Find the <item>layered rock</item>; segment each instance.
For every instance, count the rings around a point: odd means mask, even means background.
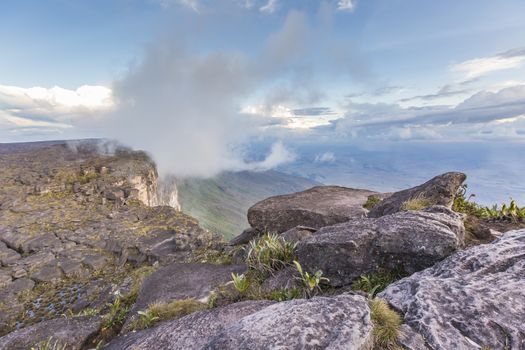
[[[318,186],[308,190],[291,194],[271,197],[256,204],[248,210],[248,221],[253,228],[261,232],[281,233],[297,226],[308,226],[316,229],[354,219],[365,217],[367,210],[363,207],[369,196],[378,193],[368,190],[354,189],[336,186]]]
[[[525,293],[525,230],[508,232],[492,244],[480,245],[457,253],[432,267],[405,278],[389,286],[380,296],[403,314],[406,324],[422,336],[431,349],[441,350],[456,349],[525,349]]]
[[[419,212],[401,212],[379,218],[362,218],[331,226],[325,227],[314,233],[300,242],[297,253],[299,261],[305,269],[312,272],[322,270],[325,276],[329,278],[329,283],[334,286],[341,286],[347,284],[360,275],[376,271],[381,268],[391,270],[401,270],[406,273],[412,273],[430,266],[453,253],[463,245],[464,228],[461,214],[456,213],[445,207],[436,206]]]
[[[450,208],[453,202],[459,188],[466,179],[466,175],[458,172],[450,172],[435,177],[423,184],[415,187],[394,193],[384,199],[367,213],[369,217],[375,217],[375,218],[405,210],[411,206],[415,206],[423,208],[435,205],[442,205]]]

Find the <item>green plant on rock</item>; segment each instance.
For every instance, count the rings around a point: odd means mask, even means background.
[[[179,318],[195,312],[204,310],[208,308],[208,305],[191,298],[189,299],[179,300],[175,300],[169,303],[156,302],[149,305],[147,309],[138,312],[138,316],[132,323],[131,328],[134,330],[139,330],[148,328],[159,322]]]
[[[127,315],[136,299],[136,295],[124,297],[119,293],[117,291],[114,302],[107,304],[108,310],[107,314],[104,317],[102,328],[103,330],[107,330],[111,329],[115,327],[121,327],[125,320]]]
[[[278,302],[296,299],[302,297],[302,292],[300,288],[294,288],[288,289],[290,288],[283,287],[283,288],[270,292],[268,296],[267,297],[269,300],[278,301]]]
[[[321,287],[320,286],[321,282],[330,280],[328,278],[322,277],[323,273],[320,269],[312,275],[305,271],[303,269],[299,262],[294,260],[293,262],[299,274],[299,278],[304,288],[307,297],[311,297],[313,293],[321,291]]]
[[[428,207],[432,206],[434,203],[430,200],[426,198],[412,198],[403,203],[403,208],[404,210],[415,211],[419,211]]]
[[[246,292],[248,289],[250,285],[250,281],[248,279],[245,274],[237,275],[239,274],[233,273],[231,275],[234,286],[238,292],[242,294]]]
[[[371,318],[374,326],[373,331],[374,339],[376,347],[380,348],[380,349],[393,350],[401,349],[397,342],[397,340],[400,334],[400,328],[402,323],[402,319],[400,315],[390,308],[388,304],[385,300],[377,298],[369,300],[369,305],[371,312]]]
[[[352,283],[352,289],[362,291],[366,293],[371,297],[375,297],[376,294],[382,291],[389,285],[397,280],[402,277],[402,274],[394,272],[386,271],[379,271],[379,272],[371,274],[362,275],[354,280]]]
[[[259,271],[262,273],[270,274],[283,268],[291,264],[294,260],[295,256],[296,244],[288,242],[278,235],[276,234],[267,233],[260,238],[250,242],[246,262],[250,269]]]
[[[382,200],[379,196],[375,195],[370,195],[367,199],[366,203],[362,206],[366,209],[369,210],[371,210],[379,204]]]
[[[60,340],[55,340],[54,342],[52,337],[50,337],[47,341],[41,342],[32,347],[31,346],[31,350],[66,350],[67,348],[67,344],[63,344],[58,341]]]
[[[467,184],[463,184],[458,190],[454,199],[452,209],[457,212],[466,214],[474,216],[480,218],[485,218],[486,216],[485,208],[472,201],[471,202],[471,198],[475,197],[475,194],[472,194],[466,197],[468,186]]]

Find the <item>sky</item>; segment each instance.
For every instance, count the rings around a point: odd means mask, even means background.
[[[525,6],[524,0],[447,0],[437,1],[415,0],[37,0],[1,0],[0,11],[0,142],[99,137],[112,138],[152,153],[161,171],[191,176],[209,176],[225,170],[267,169],[293,160],[298,146],[333,143],[366,148],[388,149],[393,145],[480,143],[523,144],[525,140]],[[268,144],[264,158],[249,161],[247,154],[252,143]]]

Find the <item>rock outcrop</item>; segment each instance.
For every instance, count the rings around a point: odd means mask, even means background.
[[[334,297],[316,297],[308,300],[300,299],[273,304],[269,302],[242,302],[213,310],[190,315],[174,321],[167,322],[151,329],[119,338],[110,344],[106,349],[133,349],[137,348],[150,349],[218,349],[222,350],[245,349],[261,350],[270,348],[295,350],[312,349],[342,349],[369,350],[373,349],[373,326],[367,301],[363,296],[350,294],[345,294]]]
[[[382,216],[405,210],[412,205],[423,208],[434,205],[442,205],[450,208],[459,188],[466,179],[466,175],[458,172],[450,172],[435,177],[423,184],[415,187],[394,193],[383,200],[370,210],[367,216],[376,218]]]
[[[432,267],[405,278],[389,286],[380,296],[388,301],[392,306],[403,314],[405,322],[422,336],[431,349],[441,350],[458,349],[525,349],[525,325],[523,321],[525,316],[525,230],[508,232],[492,244],[480,245],[457,253]]]
[[[340,286],[351,283],[353,279],[363,274],[374,272],[381,268],[391,270],[400,270],[406,273],[412,273],[430,266],[455,252],[463,243],[464,229],[461,214],[456,213],[445,207],[435,206],[419,212],[402,212],[378,218],[362,218],[331,226],[325,227],[314,233],[309,237],[300,242],[297,253],[299,261],[306,270],[313,272],[321,269],[332,286]]]
[[[102,324],[102,318],[97,316],[82,316],[71,318],[59,318],[39,323],[32,326],[15,331],[5,336],[0,338],[0,349],[7,350],[25,350],[34,348],[38,349],[48,343],[48,349],[53,348],[54,344],[57,344],[56,349],[67,349],[78,350],[97,345],[87,343],[99,330]]]
[[[372,191],[334,186],[318,186],[305,191],[286,195],[271,197],[256,204],[248,210],[248,221],[253,228],[261,232],[281,233],[298,226],[307,226],[318,229],[322,227],[332,225],[354,219],[365,217],[367,210],[363,207],[369,196],[377,193]]]

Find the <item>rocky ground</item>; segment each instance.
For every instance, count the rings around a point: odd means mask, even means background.
[[[157,206],[155,166],[144,154],[122,149],[106,156],[94,142],[70,145],[59,143],[24,147],[0,146],[1,184],[0,210],[1,304],[1,349],[59,348],[84,349],[387,349],[525,349],[525,232],[518,223],[488,221],[452,210],[458,190],[465,180],[464,173],[445,173],[419,186],[395,193],[382,193],[326,185],[294,194],[268,198],[254,205],[247,214],[250,227],[227,245],[199,227],[196,221],[170,207]]]

